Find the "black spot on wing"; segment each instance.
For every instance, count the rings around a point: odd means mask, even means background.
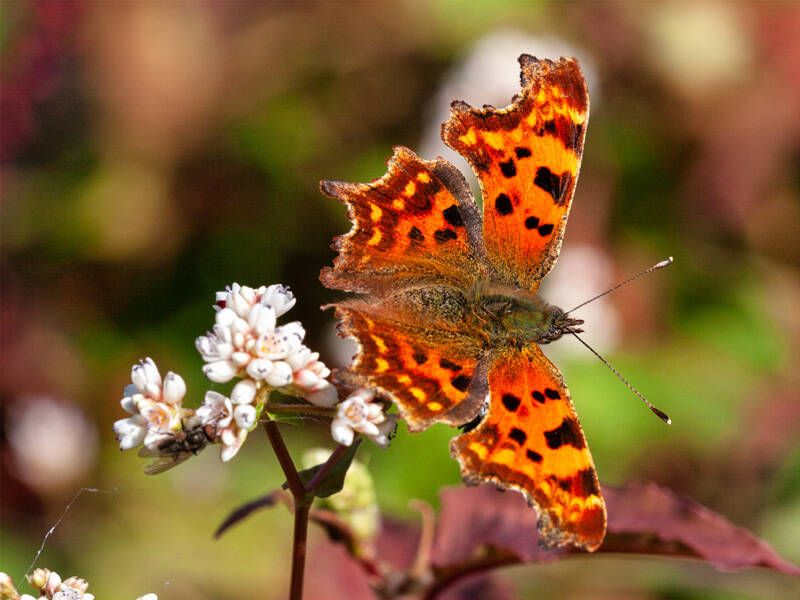
[[[423,242],[425,238],[423,233],[416,226],[412,226],[408,233],[408,237],[412,240],[418,242]]]
[[[509,434],[509,438],[510,438],[516,442],[521,446],[524,445],[527,440],[527,435],[524,431],[520,429],[515,427],[516,428],[512,428]]]
[[[416,351],[412,356],[414,361],[419,365],[421,365],[428,361],[428,356],[424,353],[420,351]]]
[[[534,450],[527,449],[526,452],[526,457],[533,462],[537,463],[541,463],[543,459],[542,455],[537,452],[533,451]]]
[[[495,208],[498,214],[504,216],[513,213],[513,206],[510,199],[508,195],[504,193],[500,193],[496,198],[495,203]]]
[[[531,151],[529,148],[523,147],[516,147],[515,150],[515,154],[517,158],[517,159],[521,159],[526,158],[531,156]]]
[[[548,398],[556,400],[556,399],[560,399],[561,397],[558,391],[554,389],[548,388],[546,388],[544,392],[544,393],[547,397]]]
[[[542,404],[546,403],[545,402],[545,397],[543,393],[540,391],[536,390],[532,392],[532,395],[533,399]]]
[[[554,228],[554,224],[544,224],[540,226],[539,226],[537,230],[540,235],[540,236],[544,237],[551,234]]]
[[[507,410],[511,412],[515,412],[520,405],[521,399],[516,396],[512,394],[504,394],[501,399],[502,403]]]
[[[434,239],[439,243],[444,243],[448,241],[457,239],[457,235],[455,231],[448,228],[440,229],[434,232]]]
[[[464,393],[468,388],[471,382],[471,378],[463,374],[461,374],[451,379],[451,385],[455,388]]]
[[[464,225],[463,219],[459,209],[457,205],[454,204],[449,207],[443,211],[443,215],[447,223],[455,227],[463,227]]]
[[[567,171],[559,175],[554,174],[548,167],[543,166],[538,168],[534,180],[534,184],[546,192],[551,195],[555,204],[560,205],[564,204],[566,192],[569,186],[572,175]]]
[[[503,175],[507,178],[513,178],[517,174],[516,166],[514,162],[513,158],[512,158],[500,163],[500,168]]]
[[[544,434],[548,447],[552,449],[557,449],[565,445],[570,445],[577,449],[583,449],[585,445],[584,439],[580,432],[578,424],[573,418],[565,417],[560,425],[556,428],[545,432]]]
[[[439,364],[442,368],[450,370],[456,372],[461,371],[463,367],[451,361],[446,358],[440,358]]]
[[[526,218],[525,223],[525,227],[528,229],[535,229],[539,227],[539,218],[535,216],[531,216]]]

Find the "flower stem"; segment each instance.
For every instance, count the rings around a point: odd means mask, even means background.
[[[268,403],[265,408],[266,412],[277,414],[292,414],[318,416],[333,418],[336,414],[336,409],[296,403]]]
[[[302,600],[309,514],[310,508],[313,498],[309,496],[294,464],[279,430],[277,422],[270,420],[265,420],[264,426],[271,445],[286,478],[288,487],[293,497],[294,526],[291,579],[289,600]]]
[[[276,456],[286,478],[288,487],[291,492],[296,504],[305,497],[306,491],[278,428],[278,423],[270,419],[263,422],[268,437]]]
[[[307,535],[310,507],[310,501],[295,504],[294,519],[294,529],[292,563],[290,594],[290,600],[302,600],[303,592],[304,571],[305,565],[307,542]]]

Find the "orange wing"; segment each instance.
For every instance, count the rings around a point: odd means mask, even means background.
[[[489,259],[507,282],[534,291],[557,259],[580,165],[588,116],[588,89],[575,59],[541,60],[523,54],[519,59],[522,70],[522,90],[509,107],[502,109],[491,107],[476,109],[462,102],[453,102],[449,119],[443,126],[442,137],[446,143],[469,161],[480,180],[483,200],[483,235]]]
[[[407,148],[398,147],[388,164],[388,171],[383,177],[368,184],[356,184],[328,181],[321,182],[322,193],[345,202],[353,227],[348,234],[336,238],[333,247],[340,252],[332,268],[324,268],[320,277],[325,286],[337,289],[378,294],[405,285],[425,280],[448,281],[462,285],[471,283],[470,273],[475,271],[468,235],[469,229],[477,239],[480,228],[477,208],[462,174],[445,160],[424,161]]]
[[[476,416],[483,401],[485,391],[475,392],[474,380],[485,380],[485,375],[476,378],[477,359],[473,341],[453,331],[427,328],[419,321],[417,325],[398,321],[387,315],[381,313],[380,307],[359,300],[336,305],[336,315],[340,322],[340,332],[355,338],[361,347],[348,371],[340,375],[349,382],[375,388],[387,395],[397,404],[400,413],[411,431],[421,431],[436,421],[458,426]]]
[[[591,456],[567,389],[557,368],[545,357],[540,348],[535,346],[519,351],[504,352],[495,357],[488,373],[489,389],[489,410],[478,426],[451,441],[451,453],[459,461],[465,482],[473,484],[489,481],[503,488],[512,488],[521,492],[538,508],[540,539],[547,546],[575,545],[591,551],[596,549],[604,538],[606,522],[605,507]]]

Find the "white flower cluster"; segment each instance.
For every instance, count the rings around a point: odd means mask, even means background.
[[[73,576],[63,581],[57,572],[42,568],[38,568],[26,577],[29,583],[38,593],[37,597],[27,594],[20,595],[10,577],[5,573],[0,572],[0,599],[5,600],[94,600],[95,596],[87,591],[89,583],[82,578]],[[157,594],[150,593],[136,599],[138,600],[157,600]]]
[[[356,433],[361,433],[377,444],[384,447],[388,445],[397,425],[397,415],[386,415],[382,404],[374,402],[375,392],[364,387],[356,390],[344,401],[338,406],[337,415],[332,422],[331,427],[332,436],[337,443],[347,446],[352,444]]]
[[[268,392],[274,389],[288,395],[298,396],[317,406],[332,407],[338,400],[336,388],[326,379],[331,373],[317,354],[303,344],[305,331],[299,321],[277,326],[277,319],[293,307],[296,301],[291,292],[282,285],[263,286],[256,289],[234,283],[225,290],[217,293],[215,323],[211,332],[196,339],[196,346],[206,364],[202,370],[213,383],[226,383],[238,378],[228,397],[216,391],[206,391],[203,405],[195,411],[181,406],[187,387],[180,376],[170,372],[163,380],[154,362],[149,357],[133,367],[130,386],[126,388],[121,405],[131,416],[114,423],[114,430],[123,450],[143,446],[140,455],[161,458],[147,468],[153,473],[162,471],[198,452],[209,442],[221,444],[221,460],[227,461],[237,454],[248,434],[256,426]]]
[[[314,353],[302,343],[306,332],[298,321],[277,327],[277,319],[293,307],[296,301],[291,292],[280,284],[255,289],[234,283],[224,291],[217,292],[215,325],[208,334],[197,339],[196,346],[206,364],[203,371],[210,380],[219,383],[226,383],[235,377],[248,378],[259,384],[264,384],[288,394],[301,396],[314,405],[329,407],[337,402],[336,388],[327,381],[330,371],[319,359],[318,353]]]

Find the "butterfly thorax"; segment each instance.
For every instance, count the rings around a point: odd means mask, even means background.
[[[584,321],[569,317],[563,310],[544,301],[536,295],[516,289],[497,287],[491,288],[481,284],[474,289],[469,302],[472,321],[480,326],[489,339],[490,343],[496,346],[523,347],[531,343],[544,344],[557,340],[566,333],[581,333],[579,327]]]

